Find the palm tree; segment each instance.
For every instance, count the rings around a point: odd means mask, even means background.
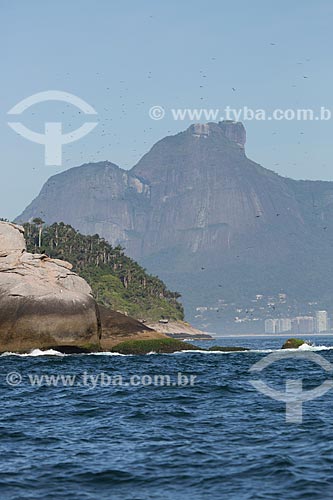
[[[38,247],[41,248],[42,244],[42,234],[43,224],[46,222],[39,218],[34,218],[33,221],[34,224],[38,226],[39,230],[39,236],[38,243]]]

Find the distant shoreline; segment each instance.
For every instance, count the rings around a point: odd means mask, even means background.
[[[262,338],[283,338],[300,337],[298,336],[305,337],[333,337],[333,332],[331,333],[303,333],[295,334],[291,333],[283,334],[264,334],[266,333],[260,334],[221,334],[217,335],[212,333],[208,333],[215,339],[224,338],[249,338],[253,337]]]

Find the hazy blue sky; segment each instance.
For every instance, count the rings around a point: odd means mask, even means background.
[[[275,108],[318,108],[323,105],[333,110],[332,20],[333,4],[330,0],[230,1],[169,0],[164,2],[153,0],[55,0],[0,0],[1,100],[1,158],[0,217],[14,218],[37,194],[49,175],[88,161],[109,160],[128,169],[159,139],[187,128],[191,122],[174,122],[169,115],[162,121],[152,121],[147,114],[151,106],[200,108],[249,107],[271,110]],[[333,180],[333,121],[290,122],[284,121],[249,121],[245,123],[248,135],[247,152],[249,157],[265,166],[290,177]],[[62,90],[79,96],[95,107],[100,122],[93,132],[79,141],[64,147],[64,161],[62,168],[44,165],[44,148],[19,136],[8,127],[7,111],[24,98],[44,90]],[[66,132],[75,129],[85,121],[75,108],[58,103],[44,103],[29,109],[18,119],[29,128],[42,132],[45,121],[63,121]]]

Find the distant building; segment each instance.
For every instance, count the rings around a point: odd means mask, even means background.
[[[270,333],[268,334],[276,333],[276,321],[278,320],[272,319],[266,319],[265,322],[265,333]]]
[[[288,318],[278,318],[274,319],[269,319],[265,320],[265,333],[281,333],[291,331],[291,320]]]
[[[280,318],[282,319],[278,319],[278,333],[286,332],[291,331],[291,320],[288,318]]]
[[[292,319],[292,329],[293,333],[299,334],[310,333],[314,333],[315,329],[315,318],[311,316],[299,316],[297,317]]]
[[[315,329],[317,333],[325,332],[329,330],[328,321],[328,315],[326,310],[322,310],[320,311],[316,311],[315,325]]]

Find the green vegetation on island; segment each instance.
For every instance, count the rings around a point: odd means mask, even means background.
[[[138,340],[131,340],[122,342],[113,347],[111,351],[123,354],[141,355],[148,354],[152,352],[157,353],[172,353],[180,351],[189,350],[195,350],[200,349],[193,345],[176,339],[168,338],[162,338],[160,339]]]
[[[250,349],[244,347],[222,346],[215,346],[208,348],[199,347],[189,343],[172,338],[160,339],[134,340],[124,341],[112,347],[111,351],[123,354],[147,354],[152,352],[157,353],[172,353],[187,350],[198,350],[205,351],[236,352],[249,351]]]
[[[169,291],[164,283],[157,277],[149,274],[136,262],[124,254],[124,250],[119,246],[113,247],[106,241],[98,235],[86,236],[81,234],[72,227],[63,223],[55,223],[46,227],[41,219],[34,219],[32,223],[24,223],[25,235],[28,251],[32,253],[44,253],[50,257],[65,260],[71,263],[74,271],[88,282],[92,288],[96,299],[98,303],[138,319],[143,320],[157,321],[162,318],[174,320],[182,320],[184,316],[183,307],[179,301],[180,293]]]
[[[303,345],[303,344],[307,344],[306,343],[304,340],[297,338],[290,338],[283,344],[282,349],[297,349]]]

